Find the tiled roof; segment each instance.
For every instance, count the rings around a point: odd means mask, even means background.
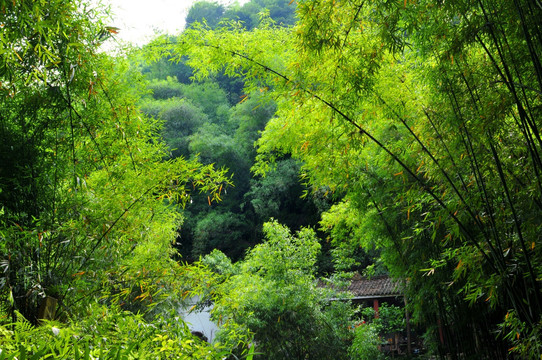
[[[370,278],[363,278],[357,273],[353,278],[347,290],[354,295],[354,298],[371,298],[400,296],[401,294],[399,283],[392,281],[392,279],[387,276],[378,276]]]

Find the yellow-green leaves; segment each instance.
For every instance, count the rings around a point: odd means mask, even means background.
[[[190,35],[200,47],[189,52],[196,67],[214,69],[223,65],[229,74],[245,77],[248,91],[268,86],[278,105],[276,117],[269,122],[258,143],[259,156],[255,171],[262,174],[284,153],[302,160],[305,177],[314,187],[327,186],[336,193],[345,194],[351,212],[341,217],[359,219],[359,225],[325,220],[342,238],[341,229],[355,228],[354,233],[364,235],[363,229],[373,229],[371,244],[382,244],[384,261],[395,275],[410,278],[420,316],[460,318],[467,313],[474,324],[480,311],[469,311],[468,307],[474,304],[484,311],[488,334],[495,330],[499,312],[489,308],[516,309],[523,321],[514,325],[518,329],[525,325],[533,335],[540,329],[542,295],[539,282],[542,266],[540,247],[536,245],[541,227],[540,182],[542,141],[539,136],[542,82],[541,49],[539,40],[541,10],[527,2],[498,1],[489,5],[485,2],[379,1],[345,2],[320,0],[298,2],[299,22],[293,30],[256,30],[252,32],[199,31]],[[423,294],[439,291],[442,295],[437,308],[422,307]],[[531,348],[516,346],[525,356],[540,357],[540,347],[525,341]],[[472,343],[457,352],[481,351],[491,356],[494,347],[473,350],[479,345]],[[450,319],[449,326],[458,326],[454,332],[473,331]],[[419,269],[432,269],[431,277],[423,276]],[[336,206],[329,214],[340,214]],[[467,302],[457,293],[466,294]]]

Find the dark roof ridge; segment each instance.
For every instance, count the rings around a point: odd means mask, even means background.
[[[351,281],[351,283],[348,287],[348,291],[352,293],[355,298],[376,297],[388,297],[400,296],[401,292],[399,288],[400,282],[392,280],[388,275],[379,275],[368,278],[355,274]]]

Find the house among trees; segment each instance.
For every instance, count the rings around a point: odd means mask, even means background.
[[[404,296],[400,282],[395,281],[386,275],[370,277],[371,278],[363,277],[357,272],[353,277],[347,291],[352,295],[351,300],[353,304],[358,304],[367,307],[373,307],[376,319],[380,316],[379,311],[382,303],[398,306],[405,309],[405,329],[404,334],[400,332],[385,334],[382,345],[382,350],[385,352],[401,354],[402,353],[412,354],[412,338],[409,320],[409,314],[405,307],[405,301]]]
[[[377,276],[369,278],[364,278],[357,272],[352,279],[350,284],[347,289],[353,296],[352,301],[356,303],[371,303],[376,313],[378,314],[379,304],[383,301],[396,305],[403,305],[403,295],[401,291],[398,282],[394,281],[388,276]]]

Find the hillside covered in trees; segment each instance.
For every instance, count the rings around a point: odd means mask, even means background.
[[[190,7],[183,32],[158,36],[148,44],[109,55],[102,47],[117,34],[102,6],[83,1],[0,1],[0,359],[30,358],[359,359],[387,359],[387,337],[408,335],[408,350],[394,355],[405,358],[500,359],[542,359],[542,251],[540,241],[542,214],[542,121],[542,6],[535,0],[386,1],[256,0],[228,5],[201,0]],[[353,295],[344,291],[354,277],[391,277],[401,297],[378,308],[352,304]],[[190,311],[212,306],[212,318],[220,330],[211,344],[181,319],[179,310],[194,297],[200,300]],[[416,333],[415,353],[411,349],[410,331]]]

